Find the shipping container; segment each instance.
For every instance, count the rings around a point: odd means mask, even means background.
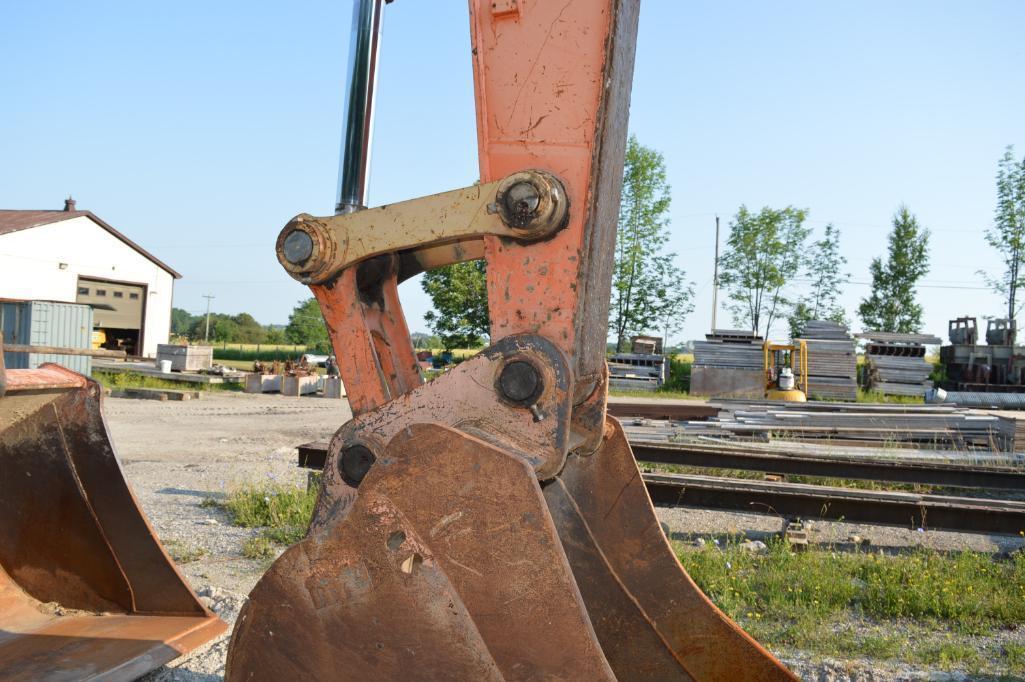
[[[7,301],[0,301],[0,334],[5,344],[39,345],[86,349],[91,347],[93,320],[93,309],[87,305],[42,301]],[[87,376],[91,373],[91,358],[87,356],[76,356],[32,353],[18,353],[4,352],[4,362],[8,369],[34,369],[45,363],[56,363]]]

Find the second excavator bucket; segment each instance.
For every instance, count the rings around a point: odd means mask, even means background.
[[[101,388],[96,382],[55,364],[32,370],[4,370],[0,361],[0,680],[28,680],[133,679],[218,636],[227,626],[203,606],[177,570],[149,526],[123,476],[101,412]]]

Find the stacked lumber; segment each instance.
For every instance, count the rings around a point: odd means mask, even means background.
[[[856,342],[850,337],[847,325],[825,320],[812,320],[807,323],[800,339],[805,341],[808,352],[809,397],[820,399],[854,401],[857,397],[857,371]]]
[[[866,362],[865,384],[867,389],[889,395],[922,396],[934,385],[929,378],[934,366],[925,359],[925,344],[940,345],[942,340],[931,334],[904,334],[889,332],[870,331],[855,335],[868,341],[865,354]]]

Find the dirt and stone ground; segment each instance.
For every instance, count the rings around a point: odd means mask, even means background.
[[[234,485],[265,480],[305,487],[308,473],[296,467],[296,445],[326,438],[351,416],[346,401],[230,393],[207,393],[198,401],[175,402],[123,399],[106,399],[106,417],[127,478],[156,532],[174,555],[202,555],[179,566],[198,594],[230,624],[268,564],[240,556],[242,543],[260,531],[233,527],[222,510],[202,503],[207,498],[222,498]],[[811,528],[811,542],[841,544],[855,534],[881,548],[925,545],[941,549],[971,549],[990,552],[1012,551],[1022,546],[1024,539],[931,531],[925,532],[837,523],[818,523]],[[740,532],[754,539],[780,530],[780,520],[768,516],[699,510],[663,509],[658,512],[675,539],[684,541]],[[805,680],[967,680],[965,675],[915,670],[908,667],[879,667],[864,661],[822,661],[785,653],[785,660]],[[146,676],[146,682],[207,682],[223,678],[227,636]]]

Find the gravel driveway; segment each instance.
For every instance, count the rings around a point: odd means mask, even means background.
[[[157,534],[174,551],[203,551],[201,558],[180,565],[181,570],[204,600],[229,623],[233,622],[243,601],[268,564],[241,557],[241,543],[259,531],[232,527],[222,510],[201,506],[203,499],[223,497],[234,485],[267,479],[305,487],[307,471],[296,468],[296,445],[326,438],[352,416],[345,400],[213,392],[196,401],[174,402],[107,398],[104,411],[128,480]],[[896,548],[922,544],[944,549],[970,548],[981,551],[1008,551],[1022,547],[1023,539],[930,531],[923,533],[908,530],[835,523],[814,524],[810,540],[825,543],[842,543],[851,535],[870,538],[874,546]],[[678,541],[741,531],[754,538],[779,530],[780,521],[768,516],[700,510],[660,509],[658,514]],[[786,660],[806,680],[850,680],[965,679],[961,676],[898,668],[881,670],[866,663],[808,661],[798,656]],[[146,676],[147,682],[169,681],[207,682],[223,678],[227,636]]]

